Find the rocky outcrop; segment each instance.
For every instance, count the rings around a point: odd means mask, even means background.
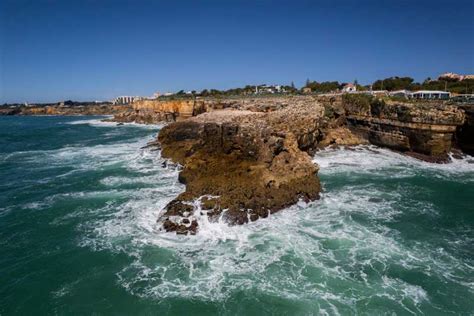
[[[134,122],[148,124],[154,124],[162,122],[169,122],[180,121],[205,112],[209,112],[217,110],[228,109],[244,110],[254,112],[274,112],[284,109],[289,106],[296,107],[311,104],[315,102],[315,98],[308,96],[258,97],[247,96],[243,98],[236,97],[222,98],[200,98],[190,99],[168,100],[155,99],[153,100],[142,100],[134,102],[131,108],[127,111],[115,115],[113,121],[122,122]]]
[[[162,156],[182,165],[183,169],[179,175],[179,181],[186,184],[186,190],[170,203],[159,220],[165,230],[184,234],[197,232],[198,227],[197,217],[205,214],[212,220],[224,219],[230,224],[241,224],[258,219],[295,203],[300,199],[307,201],[317,199],[320,191],[320,185],[317,176],[318,167],[313,163],[309,153],[315,150],[321,140],[325,139],[323,128],[327,125],[324,114],[324,107],[314,101],[269,112],[256,112],[245,110],[217,110],[183,121],[168,125],[160,131],[159,138],[162,148]],[[196,208],[195,201],[199,198],[200,208]]]
[[[190,99],[184,100],[157,100],[142,100],[134,102],[131,109],[118,114],[114,116],[113,121],[120,122],[133,122],[145,124],[155,124],[161,122],[170,122],[177,121],[197,115],[206,111],[206,102],[203,100]]]
[[[373,99],[365,102],[361,97],[350,97],[342,102],[346,110],[347,120],[349,128],[375,145],[386,147],[409,154],[418,158],[432,162],[445,162],[449,160],[448,154],[453,146],[453,136],[457,128],[463,124],[465,119],[464,112],[455,106],[441,103],[405,103]]]
[[[58,106],[60,105],[52,106],[20,106],[12,108],[0,108],[0,115],[61,115],[65,116],[78,115],[110,115],[114,114],[121,113],[128,110],[128,106],[123,105],[101,104],[103,105],[97,104],[91,103],[91,104],[76,106]]]
[[[369,143],[398,150],[419,158],[435,162],[446,161],[456,129],[466,121],[464,111],[450,105],[434,103],[418,104],[384,101],[364,96],[352,96],[348,98],[317,98],[307,96],[290,98],[277,98],[208,101],[205,106],[207,112],[166,126],[160,132],[158,139],[162,149],[162,156],[180,164],[183,168],[179,175],[179,181],[186,185],[186,191],[169,203],[158,220],[166,231],[172,231],[182,234],[195,233],[199,228],[199,216],[207,216],[212,222],[222,219],[231,224],[241,224],[258,219],[295,203],[300,199],[311,200],[318,198],[320,187],[317,175],[318,167],[310,161],[312,154],[319,149],[329,146],[354,145]],[[463,135],[472,130],[469,122]]]

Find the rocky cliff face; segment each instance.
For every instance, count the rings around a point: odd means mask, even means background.
[[[247,110],[254,112],[272,112],[284,109],[289,106],[299,106],[314,103],[316,98],[307,96],[287,96],[283,97],[263,97],[227,98],[217,98],[173,100],[142,100],[133,103],[132,108],[127,111],[115,115],[114,121],[121,122],[133,122],[149,124],[155,124],[161,122],[171,122],[183,120],[200,114],[206,112],[225,109]]]
[[[231,224],[242,224],[262,217],[295,203],[300,199],[307,201],[317,199],[320,191],[320,185],[317,176],[318,167],[313,163],[311,157],[308,153],[317,148],[319,142],[325,138],[323,129],[327,124],[324,117],[324,107],[313,101],[270,112],[256,112],[245,110],[218,110],[200,115],[191,119],[166,126],[159,135],[163,156],[181,164],[183,168],[178,179],[186,185],[186,191],[170,203],[159,220],[165,230],[186,234],[196,232],[198,228],[196,217],[204,213],[212,220],[224,219]],[[192,203],[200,198],[201,211]]]
[[[163,157],[183,165],[178,181],[186,184],[186,191],[168,204],[163,214],[158,220],[166,231],[174,231],[181,234],[195,233],[199,229],[197,218],[206,214],[211,221],[223,219],[232,224],[241,224],[256,220],[295,203],[300,199],[311,200],[319,198],[320,185],[317,176],[318,167],[312,163],[311,156],[317,149],[333,145],[353,145],[371,143],[401,151],[423,159],[438,162],[446,161],[456,129],[466,121],[464,111],[452,106],[440,104],[413,104],[352,97],[348,99],[334,98],[295,97],[291,98],[279,98],[209,101],[204,106],[208,112],[182,121],[167,125],[159,134]],[[466,130],[471,131],[471,123],[466,126]]]
[[[346,110],[348,126],[355,132],[367,139],[371,143],[379,146],[386,147],[409,154],[418,158],[433,162],[444,162],[449,160],[448,155],[453,145],[453,136],[457,128],[463,124],[465,119],[464,112],[455,106],[438,103],[403,103],[399,102],[372,100],[369,104],[354,98],[350,100],[344,100],[343,105]]]
[[[197,115],[206,111],[206,102],[202,100],[172,100],[168,101],[156,100],[143,100],[134,102],[131,109],[115,115],[113,120],[119,122],[133,122],[147,124],[154,124],[160,122],[170,122],[185,119]]]

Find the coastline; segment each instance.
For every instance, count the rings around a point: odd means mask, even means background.
[[[341,314],[361,307],[357,302],[368,302],[360,312],[403,312],[422,310],[426,315],[433,311],[467,313],[471,305],[468,299],[472,289],[465,279],[472,273],[471,267],[473,164],[464,159],[454,159],[450,164],[431,164],[371,145],[322,149],[309,157],[319,166],[318,176],[322,187],[319,200],[308,202],[300,201],[266,217],[244,225],[229,226],[222,215],[216,222],[198,212],[199,231],[193,236],[165,232],[157,220],[165,211],[166,205],[187,189],[178,181],[180,168],[161,157],[161,150],[139,149],[155,139],[156,130],[144,125],[124,125],[106,124],[96,127],[79,117],[15,117],[19,124],[7,119],[0,126],[18,141],[8,146],[1,146],[2,188],[6,194],[0,196],[1,230],[8,241],[0,250],[8,264],[2,266],[9,295],[2,295],[0,307],[3,313],[54,313],[67,314],[85,310],[98,313],[136,313],[137,306],[165,314],[170,310],[158,302],[175,303],[189,311],[213,309],[238,315],[243,297],[254,306],[272,306],[275,301],[286,303],[277,310],[293,314],[297,305],[313,311],[335,307]],[[18,278],[40,286],[41,291],[34,291],[17,282]],[[32,304],[18,305],[18,298],[28,298]],[[86,305],[76,297],[89,293]],[[199,200],[193,200],[192,206],[200,210]],[[32,272],[39,264],[42,271]],[[452,289],[440,292],[439,287]],[[81,122],[71,126],[67,122]],[[348,294],[347,287],[355,289]]]
[[[223,214],[228,224],[243,224],[262,218],[296,203],[300,200],[307,201],[318,199],[321,190],[317,173],[320,168],[311,161],[314,153],[327,148],[356,146],[362,144],[370,144],[391,149],[407,156],[433,163],[448,163],[453,155],[458,157],[462,155],[460,147],[470,147],[456,143],[461,139],[470,139],[459,134],[460,126],[469,132],[463,125],[471,124],[470,112],[441,102],[429,103],[423,102],[413,103],[385,100],[356,95],[315,97],[309,96],[242,98],[161,101],[145,100],[126,107],[99,108],[111,112],[102,122],[116,124],[148,124],[161,128],[158,137],[144,147],[159,149],[163,157],[182,166],[178,179],[187,189],[167,205],[164,212],[157,220],[164,230],[185,234],[196,234],[198,230],[196,207],[192,206],[198,198],[200,202],[199,212],[207,214],[211,220],[218,220]],[[72,116],[88,115],[89,111],[79,108],[80,112]]]

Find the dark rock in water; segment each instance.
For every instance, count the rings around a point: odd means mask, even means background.
[[[191,221],[190,223],[189,219],[184,219],[182,220],[182,224],[179,224],[173,221],[168,218],[167,218],[162,222],[163,229],[168,232],[175,232],[178,234],[185,235],[189,234],[193,235],[197,233],[198,224],[196,220]]]
[[[376,197],[372,197],[368,199],[368,201],[374,203],[378,203],[383,202],[383,199],[381,198]]]
[[[452,158],[453,157],[455,159],[462,159],[466,157],[466,155],[461,151],[455,148],[451,151]]]
[[[141,148],[142,149],[152,148],[158,150],[162,149],[161,148],[161,144],[156,140],[154,141],[148,142],[146,145]]]
[[[451,162],[451,161],[450,157],[446,154],[447,155],[439,155],[433,156],[419,153],[415,152],[409,152],[404,152],[402,153],[408,156],[427,162],[432,163],[442,164]]]

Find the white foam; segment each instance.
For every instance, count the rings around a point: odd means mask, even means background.
[[[408,270],[427,270],[450,282],[462,283],[453,276],[458,268],[469,272],[469,267],[461,266],[458,257],[433,252],[429,245],[406,246],[400,239],[399,233],[384,224],[396,220],[404,210],[400,208],[405,196],[403,190],[386,191],[375,185],[345,185],[323,194],[321,200],[309,204],[301,203],[268,217],[246,225],[229,227],[224,221],[211,222],[201,212],[199,201],[195,201],[195,217],[200,224],[197,236],[182,236],[162,231],[156,221],[167,203],[185,189],[177,180],[178,170],[174,168],[162,168],[158,153],[144,150],[133,153],[128,144],[113,149],[97,147],[101,157],[114,156],[120,151],[120,159],[126,160],[126,168],[140,175],[134,178],[108,177],[101,180],[109,188],[108,193],[115,192],[128,199],[124,202],[110,203],[95,212],[95,216],[79,227],[85,236],[79,244],[94,249],[125,253],[133,258],[133,264],[124,267],[117,275],[118,282],[133,295],[155,299],[170,297],[201,299],[207,301],[224,301],[235,292],[252,289],[260,293],[308,302],[322,313],[339,314],[356,311],[356,304],[361,297],[385,297],[395,302],[408,312],[418,313],[420,304],[430,302],[430,297],[421,287],[387,276],[390,266],[398,265]],[[377,175],[401,173],[405,176],[417,175],[417,168],[438,170],[444,176],[472,171],[445,165],[431,165],[384,150],[373,152],[373,147],[350,150],[330,150],[318,153],[315,159],[321,166],[321,173],[326,176],[347,173],[363,172]],[[437,216],[432,204],[419,204],[416,211]],[[121,189],[120,186],[140,183],[149,187],[139,189]],[[107,159],[101,159],[101,164],[108,163]],[[453,164],[464,165],[462,160]]]
[[[408,267],[415,267],[421,262],[427,264],[425,252],[413,252],[400,245],[394,236],[382,226],[366,227],[356,223],[350,217],[355,213],[364,211],[365,199],[352,200],[352,207],[347,207],[352,192],[348,191],[343,197],[339,191],[337,195],[327,194],[321,200],[303,208],[297,206],[247,225],[230,227],[220,221],[216,223],[207,222],[205,217],[198,218],[201,232],[195,236],[181,236],[161,232],[156,223],[160,208],[170,200],[153,201],[145,197],[122,205],[112,218],[99,224],[94,231],[94,239],[111,242],[94,245],[102,249],[107,248],[115,251],[133,253],[134,263],[124,268],[118,275],[121,284],[131,292],[139,296],[160,298],[167,297],[185,297],[209,300],[225,300],[232,292],[256,287],[262,292],[291,299],[317,299],[320,305],[334,311],[341,305],[354,307],[355,300],[340,293],[334,287],[337,282],[350,283],[356,278],[365,283],[373,295],[378,295],[383,287],[369,282],[363,271],[368,268],[378,269],[381,274],[388,268],[382,263],[393,260],[400,261],[403,257]],[[409,299],[415,305],[428,298],[420,288],[402,284],[392,288],[387,295]],[[164,264],[147,260],[146,247],[151,245],[169,251],[173,261]],[[319,276],[317,282],[307,273],[307,269],[318,271]],[[112,242],[131,237],[130,246]]]
[[[391,177],[411,177],[419,173],[420,169],[430,172],[435,176],[446,177],[469,174],[474,174],[474,157],[468,156],[460,159],[454,158],[451,154],[451,162],[443,164],[430,163],[414,158],[386,149],[373,146],[358,146],[350,149],[344,148],[327,148],[316,153],[313,160],[320,166],[320,173],[326,174],[343,173],[368,173],[372,175],[377,174],[385,175],[390,174]]]
[[[120,124],[126,127],[127,126],[143,128],[149,129],[153,129],[153,130],[162,128],[163,124],[162,123],[154,124],[141,124],[133,122],[129,122],[123,123],[116,122],[104,121],[104,119],[110,119],[114,116],[105,116],[105,117],[90,119],[84,119],[73,121],[71,121],[64,124],[75,125],[88,125],[96,127],[120,127],[119,124]]]

